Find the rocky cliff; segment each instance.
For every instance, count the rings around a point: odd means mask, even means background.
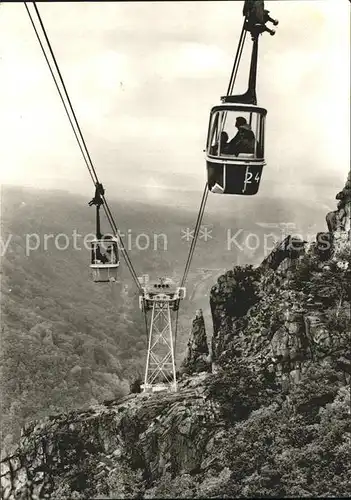
[[[345,188],[337,195],[338,209],[327,217],[328,231],[318,234],[315,241],[309,244],[300,238],[288,237],[257,267],[237,267],[220,277],[212,289],[210,300],[214,332],[211,345],[211,358],[201,311],[197,311],[188,345],[187,355],[181,368],[182,376],[177,393],[136,394],[89,409],[49,418],[24,429],[19,447],[13,456],[2,459],[1,475],[4,499],[127,498],[214,498],[242,496],[349,496],[351,475],[348,465],[350,438],[350,376],[351,372],[350,329],[351,280],[350,257],[350,226],[351,180],[349,175]]]
[[[211,368],[212,368],[209,354],[209,350],[204,320],[202,310],[198,310],[192,324],[191,334],[187,346],[187,350],[185,358],[181,366],[180,373],[183,374],[190,374],[205,372],[211,372]]]
[[[249,266],[228,271],[211,290],[211,308],[213,317],[214,333],[212,341],[213,361],[218,364],[225,363],[226,356],[235,354],[248,360],[257,368],[273,371],[286,380],[298,380],[305,365],[328,356],[350,373],[350,361],[345,362],[345,353],[349,351],[348,344],[350,329],[350,290],[351,285],[350,262],[350,233],[351,178],[349,174],[345,187],[335,198],[339,201],[336,211],[327,214],[326,218],[329,231],[317,233],[315,241],[309,244],[298,237],[289,236],[277,246],[258,268],[254,269]],[[335,335],[334,324],[339,323],[340,335]],[[330,224],[331,218],[338,223]]]

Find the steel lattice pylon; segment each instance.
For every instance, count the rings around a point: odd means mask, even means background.
[[[185,297],[185,288],[176,286],[171,280],[162,277],[159,282],[149,284],[147,275],[142,278],[138,278],[142,285],[142,293],[140,297],[140,307],[146,312],[151,311],[151,316],[150,327],[148,333],[148,346],[143,390],[147,392],[162,390],[176,391],[177,387],[175,358],[175,345],[172,324],[172,311],[176,311],[179,307],[179,301]]]
[[[174,346],[172,330],[171,316],[169,303],[160,300],[154,302],[152,307],[151,322],[149,333],[147,358],[144,383],[145,389],[156,384],[167,384],[171,386],[176,390],[176,375],[174,351]]]

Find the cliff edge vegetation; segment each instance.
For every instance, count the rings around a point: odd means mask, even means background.
[[[350,334],[351,277],[350,222],[351,182],[350,175],[344,189],[337,195],[338,207],[332,215],[327,215],[327,231],[317,235],[314,242],[308,243],[292,236],[286,238],[256,269],[251,266],[236,267],[224,274],[212,288],[210,296],[214,333],[209,345],[201,311],[197,311],[188,345],[188,352],[180,371],[179,391],[175,393],[133,394],[85,409],[46,418],[23,429],[20,445],[12,455],[3,458],[1,475],[4,499],[50,498],[54,500],[96,498],[222,498],[245,497],[349,497],[351,480],[350,457],[351,424],[350,413],[350,385],[351,367]]]

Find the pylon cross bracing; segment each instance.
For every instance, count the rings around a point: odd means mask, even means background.
[[[143,390],[147,392],[152,392],[160,390],[164,390],[177,391],[175,355],[175,342],[172,321],[172,312],[178,310],[180,300],[184,298],[186,292],[184,287],[178,287],[170,280],[166,278],[161,278],[161,284],[157,283],[149,283],[144,275],[141,282],[142,286],[142,292],[140,296],[140,306],[146,313],[151,311],[151,319],[148,334],[148,346]]]

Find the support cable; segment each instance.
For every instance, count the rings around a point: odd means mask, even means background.
[[[189,252],[188,258],[186,264],[182,280],[180,286],[183,287],[186,281],[189,270],[194,252],[198,237],[205,208],[207,200],[208,194],[208,184],[206,183],[202,198],[198,215],[194,231],[194,235]]]
[[[236,54],[232,71],[227,91],[227,96],[230,96],[232,94],[237,75],[237,74],[241,59],[244,45],[246,38],[247,31],[245,29],[246,18],[245,18],[242,29]]]
[[[26,2],[24,4],[26,9],[33,28],[40,46],[44,55],[47,64],[54,81],[56,87],[62,102],[74,134],[78,143],[81,152],[87,167],[90,175],[94,183],[96,182],[93,174],[91,171],[89,163],[85,155],[85,153],[81,145],[71,117],[69,111],[65,102],[61,91],[56,80],[56,78],[52,69],[39,34],[32,17]]]
[[[183,287],[187,279],[188,274],[191,264],[196,245],[204,213],[208,196],[208,183],[206,183],[205,186],[195,227],[194,231],[194,235],[189,252],[180,286]],[[178,328],[179,304],[178,304],[176,317],[175,322],[174,348],[174,352],[176,352],[176,348]]]
[[[61,90],[49,59],[26,1],[24,3],[29,17],[49,69],[62,102],[84,160],[95,186],[100,183],[90,155],[71,101],[60,70],[43,22],[35,2],[32,2],[35,11],[55,68],[63,90]],[[119,248],[123,255],[133,279],[139,291],[141,291],[141,286],[133,266],[131,260],[119,235],[119,231],[116,224],[104,194],[102,196],[104,212],[117,239],[119,244]],[[208,187],[206,183],[194,231],[194,236],[192,241],[181,284],[182,287],[186,281],[195,249],[208,196]],[[179,309],[177,309],[175,335],[175,347],[178,325]],[[146,331],[148,336],[148,328],[146,310],[144,314]],[[236,77],[237,68],[233,68],[232,77]],[[241,56],[241,50],[236,59]]]
[[[246,38],[247,31],[245,29],[246,18],[245,17],[241,33],[237,50],[235,57],[234,63],[227,91],[227,97],[232,95],[237,75],[242,56],[244,46]],[[227,111],[225,111],[222,121],[220,132],[223,131],[226,123],[227,115]]]
[[[95,169],[93,164],[80,127],[70,99],[61,73],[42,20],[35,2],[32,2],[42,31],[61,84],[67,101],[69,106],[66,104],[54,73],[34,21],[26,2],[24,2],[27,12],[34,30],[43,53],[58,92],[65,109],[67,115],[87,167],[90,175],[95,185],[100,183]],[[119,235],[119,231],[116,224],[106,199],[103,195],[102,197],[105,214],[118,241],[118,246],[122,253],[134,281],[139,291],[141,290],[140,284],[130,258]],[[73,121],[69,113],[69,109],[73,117]]]

